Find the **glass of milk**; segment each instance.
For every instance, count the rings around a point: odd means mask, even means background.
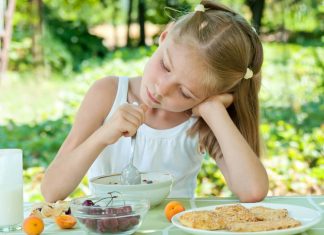
[[[23,171],[22,154],[22,150],[18,149],[0,149],[0,232],[4,232],[13,231],[21,229],[21,226],[24,218],[23,213]]]

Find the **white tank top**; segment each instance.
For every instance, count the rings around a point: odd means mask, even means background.
[[[198,135],[191,137],[187,136],[186,131],[193,125],[197,119],[192,117],[186,121],[172,128],[160,130],[154,129],[144,124],[139,127],[136,137],[136,145],[134,155],[134,164],[141,172],[154,171],[166,171],[173,175],[174,182],[169,197],[186,197],[193,198],[196,186],[196,179],[201,167],[202,161],[204,155],[199,152],[198,143]],[[98,176],[121,173],[129,162],[130,158],[130,137],[121,137],[116,143],[108,146],[103,150],[88,171],[88,178],[91,179]],[[120,77],[116,97],[110,112],[106,118],[105,121],[114,113],[119,106],[127,102],[128,86],[128,77]]]

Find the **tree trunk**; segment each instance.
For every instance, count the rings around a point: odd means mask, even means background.
[[[43,52],[42,47],[40,43],[40,41],[42,37],[42,26],[43,16],[42,18],[43,10],[43,4],[42,0],[32,0],[32,6],[31,4],[32,9],[32,13],[36,16],[34,22],[32,26],[33,27],[32,44],[32,53],[34,62],[36,66],[43,65],[44,63]]]
[[[4,27],[3,31],[1,36],[0,34],[0,81],[5,77],[5,73],[7,68],[8,58],[9,47],[11,39],[12,29],[12,20],[15,7],[15,0],[10,0],[8,1],[8,5],[4,10],[4,17],[3,24],[4,22]],[[4,7],[7,4],[3,4]]]
[[[140,40],[138,45],[140,46],[144,46],[146,45],[145,40],[145,12],[146,8],[145,4],[145,0],[138,0],[138,21],[140,28]]]
[[[248,5],[252,12],[252,24],[256,30],[256,31],[259,35],[262,22],[261,22],[262,20],[263,12],[265,4],[265,0],[246,0],[246,4]]]
[[[131,18],[132,12],[133,0],[129,0],[129,5],[127,17],[127,42],[126,46],[129,47],[131,46],[130,29],[130,28],[132,21],[132,16]]]
[[[118,2],[114,2],[113,4],[113,8],[114,10],[112,16],[113,33],[114,37],[112,38],[114,38],[113,49],[117,48],[118,44],[118,33],[116,21],[118,11],[118,7],[117,6]]]

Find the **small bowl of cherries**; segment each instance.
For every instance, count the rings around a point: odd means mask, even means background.
[[[137,231],[141,224],[150,207],[149,201],[145,199],[141,200],[129,200],[131,199],[124,200],[121,194],[117,192],[108,192],[108,194],[102,195],[91,196],[73,199],[70,204],[71,212],[74,217],[76,217],[81,228],[91,234],[132,234]]]

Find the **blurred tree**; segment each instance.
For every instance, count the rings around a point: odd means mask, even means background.
[[[256,30],[259,35],[261,25],[262,15],[263,17],[263,12],[265,5],[265,0],[246,0],[246,4],[248,5],[252,12],[252,24]]]
[[[11,40],[12,28],[12,19],[15,9],[16,1],[14,0],[2,0],[0,4],[0,81],[5,75],[5,73],[7,69],[8,56],[9,46]]]
[[[41,0],[30,0],[31,2],[31,9],[32,15],[36,16],[34,17],[33,18],[32,29],[33,34],[32,35],[32,48],[31,48],[34,64],[36,66],[41,66],[44,64],[43,51],[40,41],[43,35],[42,24],[43,26],[43,1]]]
[[[145,0],[138,0],[138,21],[140,28],[140,37],[138,45],[140,46],[144,46],[146,45],[145,40],[145,15],[146,7]]]
[[[127,40],[127,47],[130,47],[131,45],[130,31],[130,27],[132,22],[132,14],[133,0],[129,0],[128,2],[127,17],[127,34],[126,38],[127,36],[126,42]]]

